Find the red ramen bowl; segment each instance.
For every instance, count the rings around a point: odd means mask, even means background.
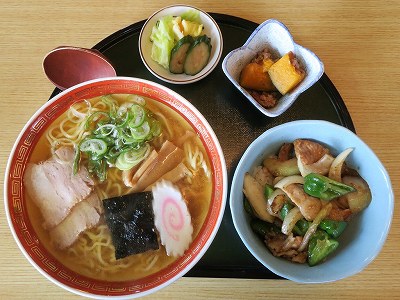
[[[5,208],[10,229],[21,251],[33,266],[48,279],[59,286],[75,294],[92,298],[116,298],[121,299],[139,297],[155,292],[177,280],[191,269],[205,253],[213,240],[221,223],[226,203],[227,189],[227,172],[223,153],[218,140],[210,125],[194,106],[180,95],[167,88],[155,83],[141,79],[124,77],[113,77],[93,80],[75,86],[57,95],[41,107],[32,117],[25,126],[18,137],[10,155],[5,176]],[[190,126],[200,139],[204,147],[210,165],[211,195],[210,203],[202,224],[199,228],[198,232],[183,255],[162,269],[139,279],[130,279],[122,281],[94,278],[78,273],[67,266],[64,261],[57,258],[42,240],[42,235],[38,231],[30,215],[27,192],[23,180],[27,164],[30,160],[33,152],[41,137],[55,120],[68,110],[71,105],[83,100],[107,94],[133,94],[154,100],[170,108],[182,117]]]

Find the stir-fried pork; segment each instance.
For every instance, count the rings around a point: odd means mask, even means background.
[[[302,186],[297,184],[292,184],[285,186],[284,191],[288,196],[299,208],[303,216],[308,220],[314,220],[318,213],[321,209],[322,205],[320,200],[305,193]]]

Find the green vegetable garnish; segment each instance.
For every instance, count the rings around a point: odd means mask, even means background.
[[[326,220],[322,220],[319,225],[319,228],[323,230],[329,234],[331,236],[335,238],[339,237],[345,229],[347,225],[347,222],[342,221]]]
[[[308,248],[308,264],[311,266],[315,266],[323,261],[332,253],[337,249],[339,245],[338,241],[329,238],[328,234],[322,231],[317,231],[310,240]]]
[[[186,26],[185,29],[186,29],[185,36],[191,35],[195,37],[201,33],[202,29],[202,24],[199,11],[191,9],[178,16],[167,15],[158,20],[156,24],[152,29],[150,40],[152,43],[151,58],[166,69],[172,70],[172,73],[183,73],[183,70],[175,69],[176,61],[173,62],[172,69],[170,63],[172,51],[177,41],[183,37],[178,34],[177,36],[174,32],[174,22],[178,18],[187,21],[186,25],[189,21],[191,26]],[[177,60],[181,59],[180,54]],[[193,43],[189,43],[190,46]]]
[[[198,23],[200,24],[201,22],[200,14],[199,11],[192,9],[190,9],[180,15],[182,19],[193,22]]]
[[[244,197],[243,202],[244,209],[249,215],[253,217],[255,216],[254,214],[253,207],[252,209],[251,205],[246,197]]]
[[[266,184],[264,188],[264,195],[266,199],[267,199],[271,196],[275,189],[271,186],[267,184]]]
[[[307,231],[309,226],[309,222],[304,219],[300,219],[300,220],[296,222],[296,224],[293,228],[293,232],[298,235],[304,236],[304,235]],[[289,211],[295,206],[288,202],[284,204],[280,212],[280,215],[282,219],[283,221],[287,215],[289,212]]]
[[[305,178],[303,188],[305,192],[309,195],[328,201],[346,194],[356,190],[352,187],[347,185],[336,181],[322,175],[314,173],[309,173]]]
[[[278,233],[281,231],[280,230],[277,226],[272,223],[271,223],[255,218],[256,219],[252,219],[250,225],[252,229],[256,234],[262,238],[265,238],[268,232],[274,232]]]
[[[79,163],[83,154],[87,161],[89,172],[95,174],[100,181],[104,181],[107,176],[106,172],[107,168],[114,166],[121,170],[127,170],[139,163],[149,155],[150,149],[148,142],[161,133],[161,125],[143,105],[133,104],[127,107],[118,107],[117,103],[113,100],[111,96],[103,96],[102,101],[108,106],[109,112],[99,111],[93,113],[88,116],[85,124],[86,132],[86,136],[75,149],[75,153],[73,169],[75,174],[79,171]]]

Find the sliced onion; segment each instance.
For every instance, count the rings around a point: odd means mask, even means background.
[[[330,178],[336,181],[341,182],[341,173],[343,164],[348,156],[354,149],[355,148],[347,148],[336,157],[332,163],[332,164],[329,171],[329,178]]]
[[[272,193],[268,199],[268,204],[271,205],[275,198],[276,197],[279,195],[286,194],[280,189],[275,189]]]
[[[332,208],[332,203],[329,203],[323,207],[322,208],[315,218],[305,234],[299,248],[299,252],[303,251],[308,244],[311,237],[315,232],[319,224],[330,212]]]
[[[284,220],[282,226],[281,231],[286,235],[290,234],[292,232],[293,228],[297,222],[298,221],[303,217],[301,213],[299,208],[296,206],[290,210]]]
[[[285,177],[279,176],[277,178],[276,176],[273,180],[273,184],[271,185],[275,186],[276,182],[277,183]]]
[[[280,189],[275,189],[267,200],[267,210],[269,213],[270,214],[276,217],[279,217],[278,213],[275,213],[272,209],[272,205],[276,197],[280,195],[285,195],[285,193]]]
[[[302,176],[298,175],[293,175],[291,176],[285,177],[275,184],[274,187],[282,190],[286,187],[285,186],[296,183],[299,184],[304,184],[304,179]]]
[[[71,105],[69,110],[74,116],[80,120],[82,120],[89,114],[87,113],[83,113],[77,110],[74,106],[75,105]],[[91,107],[91,103],[89,101],[85,100],[83,102],[88,106],[87,111],[90,111]]]

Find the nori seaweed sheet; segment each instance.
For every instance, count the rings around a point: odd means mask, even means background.
[[[158,249],[159,247],[156,231],[154,224],[154,216],[152,206],[152,201],[153,197],[151,192],[143,192],[106,199],[103,202],[106,222],[111,232],[112,240],[115,247],[115,255],[116,259],[120,259],[130,255]]]

